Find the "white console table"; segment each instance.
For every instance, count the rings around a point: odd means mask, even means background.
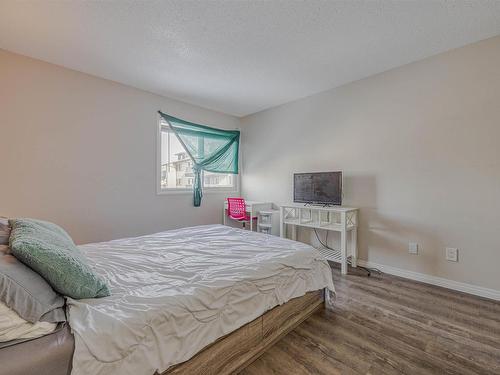
[[[340,251],[323,248],[318,249],[327,259],[334,262],[341,263],[341,273],[346,275],[347,271],[348,248],[347,247],[347,236],[350,231],[351,238],[351,245],[350,249],[351,263],[353,267],[357,267],[357,238],[358,216],[358,209],[340,206],[325,207],[293,203],[280,206],[280,237],[287,237],[286,229],[289,224],[293,229],[292,234],[292,239],[296,240],[297,236],[297,227],[305,227],[340,232]]]

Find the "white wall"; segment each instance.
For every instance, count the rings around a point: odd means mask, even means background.
[[[1,152],[0,215],[38,217],[62,224],[79,243],[143,234],[177,227],[221,221],[221,205],[225,194],[205,195],[202,207],[193,208],[191,195],[156,195],[155,174],[156,111],[160,109],[173,115],[215,126],[234,129],[242,125],[243,194],[246,198],[284,202],[292,200],[292,172],[343,170],[345,175],[345,203],[361,207],[360,249],[361,259],[500,290],[500,278],[497,267],[500,262],[500,124],[500,36],[244,118],[240,121],[236,118],[165,98],[129,87],[0,50],[0,148]],[[459,247],[461,262],[454,264],[444,260],[445,246]],[[420,255],[408,255],[407,248],[409,240],[420,244]],[[310,233],[303,232],[300,239],[312,241]]]
[[[364,260],[500,290],[500,108],[500,36],[446,53],[247,117],[242,120],[243,142],[243,163],[242,194],[249,199],[283,202],[292,201],[292,172],[344,170],[345,179],[345,204],[361,207],[361,225],[359,233],[360,257]],[[446,262],[444,255],[446,246],[459,248],[459,263]],[[421,247],[418,256],[408,254],[408,241],[417,241]],[[311,233],[302,233],[302,239],[309,240]]]
[[[192,207],[192,194],[157,196],[155,175],[157,114],[159,109],[172,115],[209,125],[232,129],[240,127],[236,118],[165,98],[116,83],[0,50],[0,134],[1,166],[0,189],[0,215],[15,217],[37,217],[59,223],[70,232],[77,243],[90,242],[149,233],[161,230],[198,224],[219,223],[222,219],[221,208],[225,194],[206,194],[200,208]]]

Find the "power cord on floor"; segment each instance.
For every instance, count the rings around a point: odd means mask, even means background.
[[[320,244],[325,248],[333,251],[337,251],[338,252],[339,251],[329,246],[328,245],[328,237],[329,233],[328,229],[326,232],[326,236],[325,243],[322,242],[316,228],[313,228],[317,239]],[[359,268],[367,272],[367,276],[370,277],[372,272],[379,274],[383,274],[382,273],[379,269],[375,268],[369,268],[357,265],[357,268]],[[347,259],[348,264],[352,266],[352,262],[348,257],[348,261]]]

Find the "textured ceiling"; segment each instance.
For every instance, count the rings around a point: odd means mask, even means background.
[[[0,5],[0,48],[15,52],[205,107],[240,116],[252,113],[331,88],[457,47],[500,34],[500,1],[379,0],[367,1],[279,1],[221,1],[21,1],[1,0]]]

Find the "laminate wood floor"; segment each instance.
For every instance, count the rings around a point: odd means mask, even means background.
[[[387,275],[373,275],[369,278],[362,272],[355,270],[347,276],[342,276],[338,269],[333,269],[337,298],[333,310],[322,310],[311,317],[277,343],[258,359],[240,373],[246,375],[287,374],[484,374],[500,374],[500,302],[493,301],[446,289]]]

